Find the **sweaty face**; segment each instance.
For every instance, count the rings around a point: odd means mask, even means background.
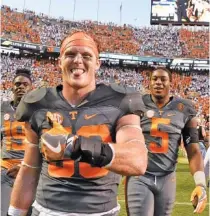
[[[72,87],[76,89],[87,87],[88,85],[95,84],[95,74],[97,69],[99,69],[100,65],[100,61],[94,52],[90,47],[82,46],[70,46],[63,52],[60,58],[59,65],[62,71],[63,75],[63,81],[66,82]]]
[[[13,90],[14,96],[15,98],[20,100],[24,94],[30,91],[32,87],[32,83],[31,82],[27,77],[23,76],[19,75],[21,76],[16,77],[13,83]]]
[[[169,95],[170,85],[170,79],[168,73],[162,70],[157,70],[153,72],[151,77],[150,78],[150,89],[151,93],[154,97],[158,99],[162,99]]]

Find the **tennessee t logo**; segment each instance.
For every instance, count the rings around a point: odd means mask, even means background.
[[[71,119],[71,120],[75,120],[76,119],[76,115],[79,113],[76,111],[71,111],[73,112],[69,112]]]

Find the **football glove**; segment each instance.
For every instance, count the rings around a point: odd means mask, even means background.
[[[75,149],[76,145],[75,141],[78,137],[71,134],[61,125],[54,120],[53,121],[53,116],[51,112],[47,112],[47,116],[49,123],[53,126],[50,130],[46,132],[41,135],[41,140],[43,153],[48,161],[52,161],[63,160],[66,156],[69,160],[72,151],[78,152],[76,151],[80,149],[78,145],[78,149]],[[79,155],[75,155],[78,156],[79,158]]]
[[[194,209],[194,213],[199,213],[199,214],[203,212],[207,203],[207,197],[206,190],[204,186],[197,185],[195,189],[193,191],[191,195],[191,199],[190,200],[192,203],[195,210]]]

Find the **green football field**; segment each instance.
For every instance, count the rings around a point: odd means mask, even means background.
[[[183,158],[180,158],[177,167],[177,187],[176,200],[172,215],[173,216],[194,216],[198,215],[193,213],[193,208],[190,201],[190,195],[194,188],[194,185],[193,178],[190,173],[188,164],[187,159]],[[124,197],[124,186],[122,183],[119,188],[119,192],[118,199],[121,206],[121,209],[120,216],[126,216],[125,204]],[[210,215],[209,208],[209,204],[207,204],[205,211],[201,214],[199,214],[201,216],[208,216]]]

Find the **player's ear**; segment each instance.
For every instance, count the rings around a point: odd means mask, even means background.
[[[14,94],[15,93],[16,85],[15,87],[15,83],[14,81],[11,89],[11,90]]]
[[[58,65],[61,70],[62,70],[61,59],[61,57],[59,57],[58,60]]]
[[[13,85],[12,88],[13,89],[11,89],[14,94],[14,92],[15,89]]]
[[[96,64],[96,71],[98,71],[101,65],[101,60],[98,58],[97,57]]]

